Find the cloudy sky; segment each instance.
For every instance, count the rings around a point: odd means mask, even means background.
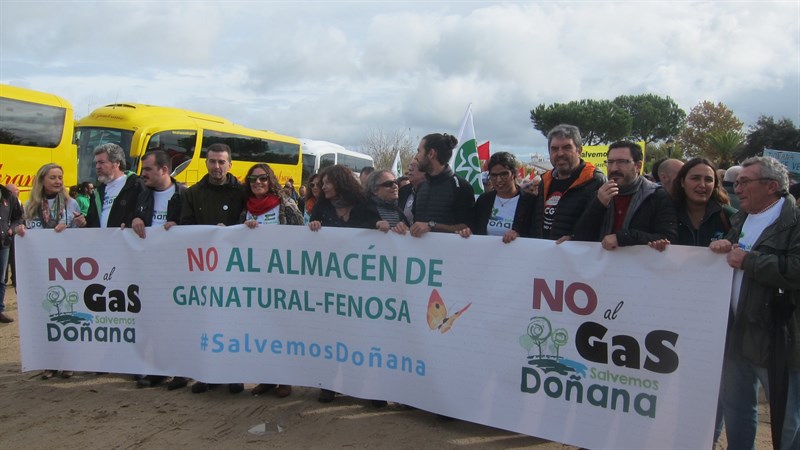
[[[0,5],[0,82],[55,93],[72,102],[78,119],[98,107],[115,102],[135,102],[178,107],[222,116],[245,126],[358,147],[370,132],[408,131],[414,140],[430,132],[456,133],[468,104],[472,102],[477,141],[492,140],[492,151],[508,150],[523,155],[544,151],[547,142],[532,126],[528,114],[538,104],[646,93],[672,97],[686,112],[703,100],[726,103],[745,124],[752,124],[761,114],[789,118],[800,125],[800,2],[501,2],[276,2],[256,1],[74,2],[1,0]]]

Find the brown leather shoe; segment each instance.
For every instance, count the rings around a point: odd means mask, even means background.
[[[282,398],[286,397],[290,395],[292,391],[292,386],[290,385],[279,385],[275,390],[275,394],[277,398]]]
[[[0,312],[0,323],[10,323],[14,322],[14,319],[2,312]]]

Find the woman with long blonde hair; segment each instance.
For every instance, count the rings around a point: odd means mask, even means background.
[[[21,238],[25,237],[25,229],[53,229],[58,233],[67,228],[85,227],[86,219],[81,213],[77,201],[70,197],[63,183],[63,168],[56,164],[51,163],[43,165],[37,172],[28,201],[24,204],[24,223],[17,226],[16,233]],[[49,379],[58,372],[54,370],[46,370],[41,375],[42,379]],[[72,371],[61,371],[61,377],[66,378],[72,377]]]

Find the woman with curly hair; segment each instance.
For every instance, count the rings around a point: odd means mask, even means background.
[[[70,197],[63,183],[63,170],[61,166],[51,163],[43,166],[39,169],[34,179],[29,199],[24,206],[24,212],[25,222],[16,226],[16,233],[20,238],[24,238],[26,229],[53,229],[58,233],[67,228],[85,227],[86,223],[85,216],[81,213],[80,208],[76,200]],[[59,372],[55,370],[46,370],[41,375],[41,379],[50,379]],[[71,371],[60,371],[62,378],[70,378],[74,372]]]
[[[319,198],[310,218],[309,228],[313,231],[317,231],[322,227],[343,227],[373,229],[377,229],[382,219],[366,195],[359,181],[348,167],[341,165],[335,165],[326,168],[320,172],[319,177],[322,181],[322,189],[323,195]],[[334,400],[336,392],[321,388],[318,401],[324,403],[328,403]],[[377,407],[387,406],[387,402],[382,400],[372,400],[373,405]]]
[[[284,194],[274,173],[268,164],[260,163],[250,167],[245,177],[244,187],[246,199],[246,204],[242,214],[242,222],[252,229],[262,225],[278,224],[285,225],[304,225],[303,216],[294,201]]]
[[[376,229],[381,218],[376,210],[368,199],[360,183],[353,175],[352,171],[344,165],[337,164],[329,167],[320,172],[320,177],[322,181],[322,196],[318,199],[310,218],[309,228],[313,231],[317,231],[323,226]]]
[[[260,163],[251,167],[245,177],[244,187],[246,198],[246,204],[242,214],[242,221],[249,229],[254,229],[260,226],[280,224],[281,225],[304,225],[303,215],[299,210],[295,202],[284,193],[272,169],[266,164]],[[252,395],[260,395],[273,391],[277,397],[282,398],[292,394],[292,385],[279,385],[272,383],[260,383],[252,391]]]

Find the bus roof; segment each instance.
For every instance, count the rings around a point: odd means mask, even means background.
[[[65,108],[71,110],[72,108],[71,104],[66,100],[53,94],[46,93],[20,87],[3,84],[0,84],[0,97],[52,106]]]
[[[278,136],[289,142],[300,142],[297,138],[280,134],[267,130],[261,130],[245,127],[218,116],[177,108],[134,103],[116,103],[95,109],[87,116],[77,121],[76,127],[89,127],[93,126],[108,127],[110,123],[119,122],[118,128],[134,130],[146,125],[157,123],[162,127],[169,127],[206,128],[220,130],[223,126],[225,131],[249,135],[262,133],[266,136]]]
[[[314,156],[326,153],[336,153],[348,155],[364,157],[373,161],[373,158],[369,155],[347,149],[341,145],[326,141],[308,139],[306,138],[301,138],[302,150],[303,154],[310,155],[314,155]]]

